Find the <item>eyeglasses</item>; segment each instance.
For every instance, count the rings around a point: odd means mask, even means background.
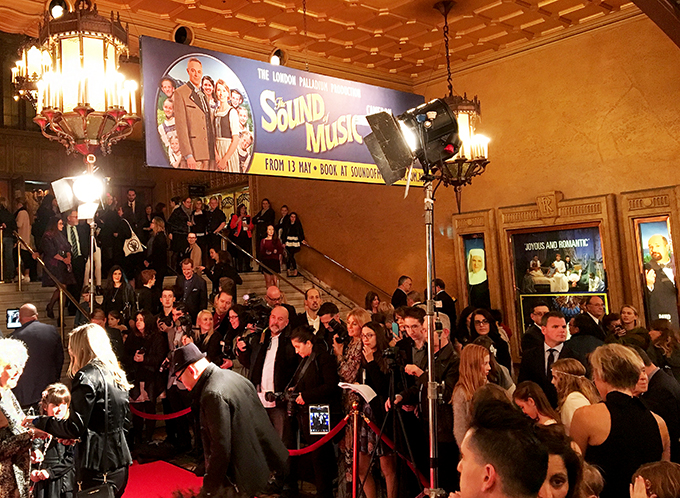
[[[485,319],[481,320],[475,320],[474,323],[476,325],[488,325],[489,323],[489,321]]]
[[[361,337],[365,339],[368,339],[376,337],[377,336],[373,333],[365,333],[361,334]]]

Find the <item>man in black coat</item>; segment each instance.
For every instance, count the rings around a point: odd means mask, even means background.
[[[528,351],[543,344],[544,340],[543,334],[541,330],[541,321],[543,316],[550,311],[548,305],[541,301],[534,305],[530,315],[532,322],[527,328],[522,336],[521,343],[521,351]]]
[[[38,321],[38,313],[36,307],[31,304],[25,304],[20,308],[19,317],[22,326],[10,336],[25,343],[28,351],[28,359],[23,372],[13,392],[22,408],[37,407],[41,399],[42,392],[47,386],[60,380],[64,359],[64,353],[61,339],[55,327],[47,324],[43,324]]]
[[[519,373],[518,382],[533,381],[541,387],[553,407],[557,407],[557,392],[552,382],[552,375],[551,368],[553,363],[559,359],[576,357],[565,343],[567,332],[567,327],[565,317],[561,312],[552,311],[545,314],[542,319],[542,332],[544,336],[544,341],[543,345],[524,352]]]
[[[276,306],[272,311],[269,318],[269,327],[260,334],[253,335],[248,343],[239,337],[236,342],[238,359],[243,366],[249,370],[249,379],[256,387],[259,396],[273,425],[283,440],[288,440],[290,427],[286,411],[286,404],[283,400],[273,401],[267,400],[265,396],[266,392],[279,393],[284,392],[299,365],[299,358],[290,340],[289,317],[288,312],[283,306]]]
[[[412,285],[412,279],[406,275],[402,275],[398,281],[398,286],[395,290],[392,296],[391,301],[392,306],[396,309],[402,306],[407,306],[407,294],[411,291]]]
[[[205,281],[202,277],[193,271],[193,262],[188,258],[183,260],[181,266],[182,270],[182,274],[177,277],[176,284],[178,291],[177,295],[180,296],[179,301],[184,304],[187,312],[195,324],[198,313],[203,310],[207,309],[208,302],[207,295],[207,286]]]
[[[223,370],[210,363],[194,344],[189,344],[173,352],[172,362],[173,370],[198,401],[200,406],[201,434],[205,458],[205,473],[200,496],[252,496],[265,490],[271,472],[283,470],[288,459],[288,452],[273,428],[253,386],[246,378],[229,370]]]
[[[139,237],[142,228],[140,222],[145,214],[145,206],[139,202],[135,188],[130,188],[127,192],[127,202],[122,206],[123,212],[123,218],[128,221],[131,227]]]
[[[647,388],[646,392],[642,392],[639,397],[643,404],[650,410],[661,417],[666,423],[670,437],[671,455],[671,462],[680,463],[680,386],[673,376],[664,372],[654,364],[644,350],[636,346],[635,349],[641,357],[645,365],[645,372],[648,378]]]
[[[592,325],[588,329],[587,333],[603,341],[605,340],[606,336],[602,323],[602,319],[606,312],[603,299],[599,296],[588,296],[584,302],[585,316],[590,318]]]
[[[457,316],[455,302],[457,301],[449,295],[445,290],[446,286],[444,280],[437,278],[435,281],[435,298],[434,296],[436,311],[443,313],[448,316],[450,323],[455,324],[457,323]]]

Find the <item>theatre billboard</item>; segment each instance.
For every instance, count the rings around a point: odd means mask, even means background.
[[[384,183],[362,138],[371,131],[364,116],[385,110],[397,115],[424,102],[422,96],[320,75],[148,37],[141,37],[140,45],[143,86],[143,108],[146,142],[146,161],[149,166],[299,178],[372,183]],[[411,180],[419,180],[419,174],[414,170]]]

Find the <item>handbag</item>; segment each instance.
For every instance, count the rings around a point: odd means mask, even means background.
[[[103,452],[103,475],[104,483],[82,490],[81,487],[82,481],[78,481],[78,490],[76,493],[76,498],[115,498],[115,488],[113,484],[107,482],[108,462],[107,443],[108,445],[108,418],[109,408],[108,404],[109,400],[108,391],[108,385],[105,377],[101,369],[97,366],[104,382],[105,398],[105,426]]]
[[[132,228],[129,222],[124,218],[122,218],[126,223],[130,229],[131,233],[131,237],[130,237],[124,241],[123,249],[126,257],[132,254],[135,254],[144,251],[146,248],[142,243]]]

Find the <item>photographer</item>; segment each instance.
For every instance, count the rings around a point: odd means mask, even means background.
[[[450,341],[450,320],[444,313],[435,313],[435,329],[434,346],[435,364],[435,380],[440,386],[440,396],[437,406],[437,434],[439,465],[440,469],[455,469],[459,456],[458,448],[453,433],[453,411],[450,402],[454,388],[459,378],[460,357]],[[414,384],[396,396],[396,400],[401,399],[402,404],[416,406],[421,430],[419,439],[427,441],[429,434],[428,416],[429,410],[427,391],[428,376],[427,365],[421,370],[413,365],[407,365],[406,370],[407,374],[412,370],[416,380]],[[419,308],[411,308],[406,314],[407,332],[413,336],[416,345],[419,341],[416,332],[424,334],[427,339],[427,330],[418,317],[426,312]],[[439,472],[439,486],[447,491],[453,491],[457,486],[457,472]],[[429,466],[425,458],[418,460],[420,454],[423,458],[427,453],[414,453],[419,467],[426,473]],[[414,320],[421,327],[416,331],[413,325]],[[427,342],[424,347],[427,351]]]
[[[317,315],[319,319],[319,327],[315,335],[325,342],[329,352],[333,352],[333,336],[335,335],[334,327],[335,323],[340,325],[340,330],[345,333],[340,335],[346,336],[346,328],[340,319],[338,307],[333,302],[324,302],[319,308]]]
[[[237,355],[241,364],[250,371],[248,377],[256,388],[261,401],[271,421],[280,437],[286,442],[289,426],[287,419],[285,402],[271,400],[271,395],[266,397],[266,393],[282,393],[297,369],[299,359],[291,343],[290,338],[288,310],[281,306],[276,306],[272,311],[269,318],[269,327],[259,335],[253,335],[246,341],[241,337],[237,337],[236,342]]]
[[[308,326],[303,326],[295,329],[291,335],[291,342],[296,352],[302,360],[286,391],[286,397],[292,412],[291,416],[295,417],[303,440],[309,445],[315,442],[321,437],[317,435],[310,435],[310,420],[309,405],[320,404],[329,405],[331,415],[339,414],[340,400],[338,384],[337,364],[334,358],[325,350],[324,346],[317,343],[312,328]],[[332,482],[335,475],[333,447],[329,444],[325,444],[317,450],[310,454],[317,491],[315,495],[321,498],[333,498]],[[336,423],[338,417],[331,417],[330,428]],[[296,475],[296,470],[294,466],[292,475]]]
[[[360,382],[369,386],[378,394],[371,404],[364,403],[362,410],[367,417],[378,426],[382,425],[383,419],[382,406],[389,397],[390,371],[387,359],[382,355],[389,346],[389,340],[384,326],[378,322],[372,321],[363,326],[361,335],[363,358],[359,375]],[[381,469],[385,478],[387,494],[387,498],[396,498],[396,461],[394,453],[383,443],[377,440],[377,435],[363,422],[359,438],[359,474],[362,479],[367,476],[363,486],[366,498],[376,498],[376,487],[372,473],[368,473],[368,468],[371,458],[371,452],[375,451],[375,455],[379,458]],[[391,438],[393,431],[390,427],[383,432]]]

